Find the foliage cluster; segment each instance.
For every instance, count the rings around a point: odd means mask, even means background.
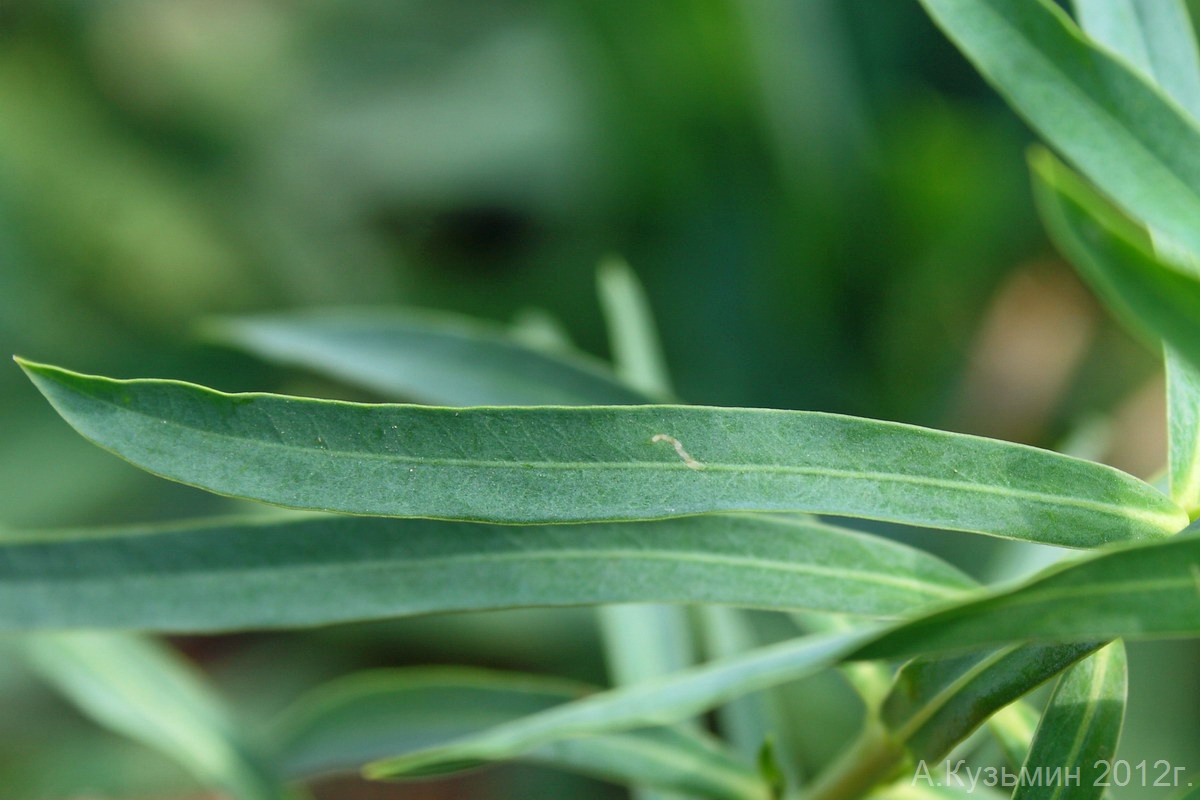
[[[1200,542],[1188,524],[1200,508],[1200,61],[1186,5],[1164,0],[1076,0],[1073,18],[1048,0],[921,0],[929,15],[1053,150],[1034,147],[1028,158],[1038,210],[1049,234],[1111,310],[1163,354],[1167,383],[1168,473],[1160,487],[1092,460],[1001,440],[838,414],[679,404],[641,285],[620,261],[605,261],[596,281],[614,358],[611,365],[577,350],[555,320],[537,313],[510,327],[447,313],[371,310],[235,315],[208,321],[205,337],[277,365],[300,368],[369,393],[424,404],[368,403],[263,393],[233,394],[167,379],[114,380],[20,359],[19,365],[61,416],[86,438],[150,473],[217,494],[271,506],[218,518],[113,528],[5,531],[0,547],[0,620],[25,663],[94,721],[174,761],[180,772],[146,770],[145,785],[185,792],[189,783],[242,800],[303,798],[311,777],[359,768],[371,780],[430,778],[515,759],[628,785],[641,798],[940,797],[953,792],[956,759],[1044,779],[1012,788],[1013,797],[1054,796],[1064,775],[1079,775],[1070,797],[1099,797],[1122,777],[1115,767],[1127,696],[1126,641],[1200,636]],[[205,634],[304,628],[436,614],[595,605],[611,687],[546,674],[459,666],[346,671],[308,688],[268,724],[254,725],[158,634]],[[1027,561],[1009,580],[980,581],[931,551],[883,535],[903,526],[1045,546],[1011,551]],[[842,720],[859,731],[821,758],[803,732]],[[1140,780],[1197,797],[1167,759],[1152,759]],[[504,647],[502,623],[483,617],[486,631]],[[1043,708],[1026,697],[1053,680]],[[132,766],[120,791],[138,792]],[[867,521],[853,529],[824,516]],[[986,797],[1005,787],[971,786]]]

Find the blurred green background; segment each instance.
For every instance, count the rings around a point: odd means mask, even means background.
[[[264,390],[373,399],[200,342],[195,325],[209,315],[303,307],[394,304],[450,309],[505,321],[534,307],[560,318],[582,348],[605,355],[605,337],[594,293],[594,267],[607,253],[623,255],[641,276],[654,303],[680,394],[691,402],[840,411],[1069,448],[1151,477],[1163,462],[1161,392],[1154,353],[1116,330],[1047,245],[1032,208],[1022,153],[1032,137],[913,3],[884,0],[452,0],[363,0],[342,4],[302,0],[8,0],[0,3],[0,339],[3,351],[102,375],[183,378],[231,391]],[[410,621],[291,634],[180,641],[251,719],[277,710],[305,685],[357,667],[411,663],[472,663],[605,679],[587,611]],[[0,370],[0,523],[14,528],[109,524],[248,510],[243,505],[148,477],[78,438],[13,367]],[[79,790],[55,765],[123,752],[13,666],[0,667],[0,778],[30,797],[66,797]],[[1200,768],[1192,644],[1135,646],[1126,755]],[[329,785],[331,798],[615,796],[599,785],[507,768],[459,784],[368,789],[352,781]],[[972,539],[899,532],[987,577],[997,549]],[[148,756],[126,756],[146,769],[146,796],[165,797],[171,770]]]

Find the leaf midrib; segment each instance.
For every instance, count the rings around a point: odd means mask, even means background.
[[[392,570],[396,561],[430,567],[480,563],[570,560],[631,560],[707,564],[741,567],[790,575],[813,575],[901,589],[928,596],[932,599],[959,599],[972,590],[969,586],[962,589],[895,577],[880,573],[784,562],[740,556],[723,556],[715,554],[661,550],[608,549],[604,550],[580,549],[576,550],[541,550],[492,554],[470,554],[422,559],[397,559],[385,562],[371,561],[290,565],[266,565],[261,569],[208,570],[165,574],[160,570],[149,570],[143,574],[152,579],[169,579],[181,574],[196,578],[212,576],[251,575],[274,571],[285,572],[289,575],[317,574],[344,569],[386,571]],[[56,586],[61,582],[40,580],[23,582],[18,575],[14,582],[26,586],[35,585]],[[73,585],[88,584],[96,579],[72,580]]]
[[[824,467],[742,464],[701,461],[704,469],[696,469],[681,461],[634,461],[622,462],[600,461],[505,461],[478,459],[434,458],[346,449],[330,449],[327,443],[311,447],[256,437],[245,437],[185,424],[177,420],[163,418],[139,408],[131,408],[92,394],[92,398],[121,412],[159,421],[168,426],[199,435],[241,443],[252,442],[262,448],[307,454],[323,453],[328,457],[424,466],[487,469],[582,471],[589,470],[681,470],[702,477],[704,472],[732,472],[786,475],[805,475],[847,480],[874,480],[1014,498],[1054,506],[1067,506],[1153,524],[1166,532],[1174,532],[1174,527],[1156,522],[1174,517],[1165,511],[1141,510],[1124,505],[1022,489],[891,472],[861,471]],[[1083,462],[1097,468],[1106,469],[1102,464]],[[1045,450],[1044,456],[1058,455]],[[995,440],[984,440],[1019,447]],[[1128,479],[1136,479],[1114,470]],[[225,395],[213,392],[218,398]]]

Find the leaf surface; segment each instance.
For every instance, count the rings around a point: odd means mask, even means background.
[[[672,723],[750,692],[802,678],[846,660],[893,658],[968,650],[1024,642],[1052,644],[1051,649],[1013,648],[997,651],[996,659],[1023,659],[1045,678],[1094,646],[1085,643],[1123,637],[1200,636],[1200,539],[1192,532],[1168,541],[1122,547],[1055,567],[1017,586],[990,590],[988,596],[959,603],[886,628],[870,627],[792,640],[705,665],[654,681],[600,693],[437,748],[376,763],[369,772],[381,776],[424,770],[441,763],[492,757],[493,753],[513,754],[565,737]],[[942,745],[937,731],[922,724],[912,727],[913,739],[926,730],[930,751]],[[928,705],[937,714],[957,714],[958,704]],[[966,675],[979,663],[966,656],[958,665]],[[1007,679],[997,671],[998,686]],[[1083,645],[1073,652],[1071,643]]]
[[[809,608],[875,616],[898,616],[916,607],[960,597],[973,586],[968,578],[943,562],[913,548],[817,522],[758,516],[711,516],[644,523],[604,523],[575,526],[500,527],[439,521],[300,515],[276,521],[248,520],[105,531],[48,533],[0,539],[0,628],[11,630],[81,627],[109,627],[180,632],[299,626],[452,611],[621,602],[722,603],[770,608]]]
[[[22,362],[28,374],[59,411],[83,435],[151,472],[217,492],[292,507],[370,515],[445,518],[508,523],[551,523],[662,518],[717,511],[797,511],[863,517],[1079,547],[1167,535],[1186,525],[1186,514],[1155,489],[1115,469],[1025,446],[897,424],[822,413],[673,406],[489,408],[458,409],[382,404],[368,405],[261,394],[229,395],[186,383],[152,380],[118,381]]]
[[[1013,793],[1014,800],[1055,800],[1068,797],[1081,800],[1101,797],[1104,793],[1101,762],[1112,763],[1117,751],[1126,703],[1126,658],[1123,644],[1119,641],[1110,644],[1067,670],[1057,683],[1023,766],[1023,772],[1034,775],[1043,774],[1040,782],[1021,782]],[[1066,785],[1066,774],[1078,776],[1069,789]]]
[[[313,312],[215,319],[204,326],[205,336],[281,364],[311,369],[371,390],[390,398],[406,398],[438,404],[461,405],[528,405],[631,404],[647,402],[645,396],[623,385],[610,368],[598,359],[564,347],[536,348],[507,327],[449,313],[407,310],[399,311],[330,310]]]
[[[1108,203],[1091,187],[1046,151],[1036,149],[1030,158],[1039,210],[1047,228],[1059,248],[1076,264],[1083,276],[1111,308],[1132,328],[1168,344],[1195,367],[1200,367],[1200,279],[1164,262],[1156,255],[1149,235]]]
[[[295,800],[300,797],[286,788],[258,746],[248,741],[223,705],[176,654],[152,640],[121,633],[73,632],[22,637],[21,645],[39,673],[51,681],[83,711],[106,727],[167,755],[193,774],[204,786],[221,791],[238,800]]]
[[[1107,194],[1140,221],[1164,233],[1194,253],[1200,253],[1200,173],[1200,131],[1184,111],[1127,64],[1088,39],[1061,9],[1047,0],[921,0],[931,17],[1007,100],[1044,138]]]
[[[592,691],[592,687],[547,677],[458,668],[418,668],[368,672],[348,676],[316,689],[300,700],[274,727],[281,746],[281,761],[290,773],[309,774],[356,769],[368,761],[397,752],[419,749],[558,705]],[[618,782],[678,791],[725,800],[767,800],[767,788],[759,776],[709,736],[682,732],[676,729],[655,728],[565,740],[519,755],[520,759]]]

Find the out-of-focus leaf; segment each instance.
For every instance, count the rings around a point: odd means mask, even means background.
[[[615,258],[602,262],[597,273],[598,294],[605,313],[611,348],[618,375],[621,381],[649,398],[668,398],[673,394],[649,304],[642,287],[627,264]]]
[[[904,425],[822,413],[673,406],[494,408],[461,409],[344,403],[261,394],[229,395],[176,381],[116,381],[23,362],[23,367],[60,413],[85,436],[153,473],[218,492],[286,506],[374,515],[542,523],[645,519],[730,510],[797,511],[865,517],[1079,547],[1172,534],[1186,524],[1186,514],[1149,485],[1112,468],[1020,445]]]
[[[1167,379],[1168,457],[1169,485],[1172,499],[1193,517],[1200,513],[1200,371],[1188,359],[1181,357],[1171,346],[1164,346],[1164,356]]]
[[[1060,679],[1044,713],[1021,774],[1042,775],[1039,783],[1021,781],[1014,791],[1013,800],[1053,799],[1068,796],[1082,800],[1102,797],[1106,783],[1100,780],[1103,761],[1111,766],[1115,756],[1123,722],[1126,698],[1126,658],[1123,644],[1119,641],[1110,644],[1067,670]],[[1073,775],[1072,788],[1066,789],[1066,775]]]
[[[519,675],[455,668],[422,668],[358,674],[344,678],[315,690],[297,704],[275,727],[281,746],[281,761],[290,772],[305,774],[356,769],[368,761],[395,753],[427,747],[558,705],[586,694],[591,687],[533,675]],[[564,740],[521,755],[520,759],[579,772],[613,781],[695,793],[700,796],[733,800],[765,800],[768,789],[756,773],[709,737],[660,727],[645,730]]]
[[[634,604],[603,605],[599,610],[600,632],[605,641],[609,675],[615,685],[629,684],[662,674],[667,674],[695,663],[693,644],[691,640],[687,609],[676,605]]]
[[[204,631],[310,625],[448,611],[623,602],[725,603],[774,608],[808,608],[873,616],[898,616],[920,606],[960,597],[972,586],[968,578],[936,558],[900,544],[816,522],[747,515],[711,516],[643,523],[505,527],[439,521],[305,516],[114,530],[10,535],[0,542],[0,629],[110,627],[167,631]]]
[[[14,753],[10,747],[0,762],[0,786],[4,787],[6,800],[64,800],[89,797],[118,798],[186,797],[198,795],[207,788],[182,767],[165,756],[140,744],[97,729],[83,730],[68,729],[50,739],[30,738],[27,742],[29,749]]]
[[[1163,262],[1156,256],[1149,235],[1123,215],[1076,175],[1045,150],[1036,150],[1030,156],[1037,199],[1044,222],[1058,246],[1068,255],[1107,304],[1133,328],[1165,342],[1196,366],[1200,363],[1200,279]]]
[[[459,767],[465,763],[506,759],[559,740],[588,735],[672,724],[719,704],[752,691],[812,673],[839,660],[874,633],[870,628],[831,636],[815,636],[763,648],[735,657],[692,668],[681,673],[604,692],[498,726],[484,732],[437,747],[376,762],[365,769],[368,777],[381,778],[429,774]]]
[[[1040,717],[1039,713],[1024,701],[1018,701],[999,711],[989,721],[989,728],[1007,759],[1011,768],[1019,768],[1028,754]]]
[[[22,646],[37,671],[67,695],[78,707],[102,725],[169,756],[194,775],[203,785],[227,793],[238,800],[293,800],[302,796],[287,789],[264,755],[244,734],[222,705],[176,654],[151,640],[118,633],[74,632],[31,636],[22,640]]]
[[[948,782],[943,782],[931,772],[927,783],[923,775],[918,782],[906,779],[892,785],[878,789],[871,794],[872,800],[961,800],[966,797],[971,797],[977,800],[1005,800],[1010,795],[984,785],[975,784],[969,793],[966,788],[967,782],[963,781],[964,786],[959,786],[953,779]]]
[[[229,318],[211,321],[203,328],[207,336],[278,363],[306,368],[376,391],[385,397],[408,398],[447,405],[528,405],[633,404],[647,401],[640,393],[623,385],[606,364],[586,354],[561,347],[543,350],[528,346],[529,335],[515,333],[506,327],[450,313],[406,310],[385,312],[356,310],[297,313]]]
[[[921,0],[933,19],[1005,98],[1046,140],[1132,215],[1196,253],[1200,253],[1200,171],[1200,128],[1176,105],[1123,62],[1088,40],[1064,12],[1048,0]]]

